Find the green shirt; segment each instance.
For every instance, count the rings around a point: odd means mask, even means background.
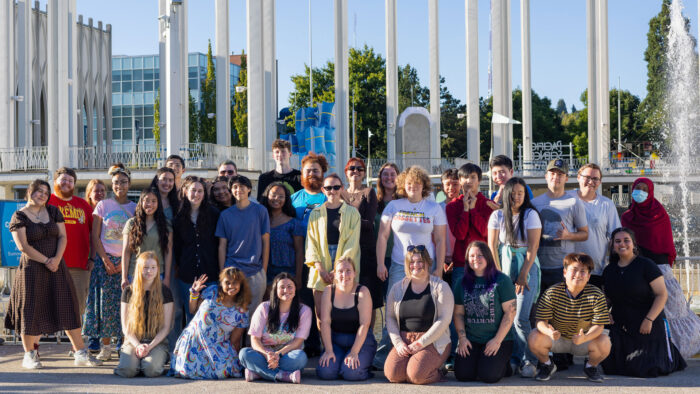
[[[128,270],[129,277],[134,278],[134,271],[138,255],[147,251],[153,251],[157,256],[159,263],[159,272],[161,275],[165,275],[164,268],[165,261],[164,260],[164,254],[161,249],[158,231],[156,222],[147,231],[147,232],[143,238],[141,245],[137,248],[137,252],[132,252],[130,258]],[[123,230],[124,242],[128,242],[129,234],[132,230],[134,218],[130,218],[127,222]],[[172,232],[172,228],[169,222],[167,226],[168,233]]]
[[[453,289],[455,305],[464,305],[465,313],[464,318],[466,334],[469,341],[481,344],[485,344],[495,336],[500,326],[503,315],[502,303],[512,300],[516,298],[514,285],[510,278],[498,271],[496,281],[490,289],[486,289],[486,279],[482,277],[476,277],[474,288],[470,293],[466,293],[461,282],[456,283]],[[513,340],[513,335],[510,329],[504,340]]]

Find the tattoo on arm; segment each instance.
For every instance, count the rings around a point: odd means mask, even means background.
[[[516,311],[516,299],[509,301],[506,304],[505,312],[515,313]]]

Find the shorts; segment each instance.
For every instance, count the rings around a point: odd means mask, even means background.
[[[561,337],[555,341],[553,341],[551,351],[553,353],[567,353],[571,354],[575,356],[587,356],[589,352],[588,347],[590,341],[585,342],[576,346],[571,339]],[[602,335],[608,336],[609,330],[604,328]]]

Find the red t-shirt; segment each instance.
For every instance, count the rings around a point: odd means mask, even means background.
[[[87,260],[89,256],[90,246],[90,237],[92,225],[92,208],[85,200],[74,195],[70,201],[65,201],[52,194],[49,199],[48,204],[58,207],[64,218],[67,236],[67,245],[63,257],[68,267],[75,268],[87,269]]]

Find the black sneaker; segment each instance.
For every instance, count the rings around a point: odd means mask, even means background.
[[[564,353],[554,353],[551,358],[552,362],[557,365],[557,370],[562,371],[567,370],[570,364],[568,356],[568,354]]]
[[[557,370],[557,366],[551,360],[549,365],[539,362],[538,365],[538,373],[535,379],[539,381],[548,381],[551,377]]]
[[[601,375],[597,366],[586,367],[584,363],[584,368],[583,370],[586,375],[588,380],[594,382],[598,383],[602,383],[604,380],[603,376]]]

